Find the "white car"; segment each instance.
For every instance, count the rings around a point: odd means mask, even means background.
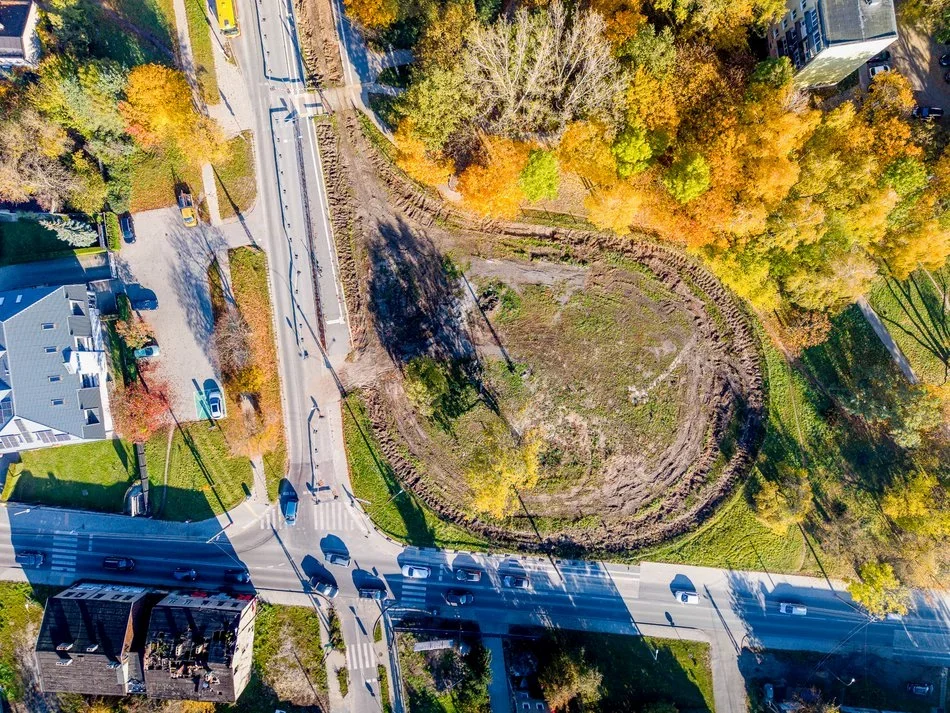
[[[417,565],[411,565],[407,564],[402,566],[402,575],[407,578],[412,579],[427,579],[430,575],[431,571],[428,567]]]
[[[675,599],[682,604],[698,604],[700,600],[699,596],[696,592],[690,591],[678,591],[674,592]]]
[[[807,609],[804,605],[786,602],[779,603],[779,609],[780,613],[789,615],[800,616],[805,616],[807,613]]]
[[[221,392],[217,390],[214,390],[207,393],[207,401],[211,418],[215,420],[223,418],[224,414],[224,407]]]
[[[871,80],[872,79],[879,74],[891,71],[890,65],[886,64],[880,64],[873,66],[869,67],[869,72]]]

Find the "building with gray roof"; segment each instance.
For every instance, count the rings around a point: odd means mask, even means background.
[[[787,14],[770,28],[768,39],[770,52],[773,57],[788,56],[797,71],[795,81],[797,86],[819,86],[836,84],[853,72],[864,63],[887,48],[898,37],[894,0],[786,0]]]
[[[108,367],[103,335],[94,296],[84,284],[30,288],[0,293],[0,454],[47,446],[99,440],[112,437],[113,427],[107,392]]]
[[[36,30],[38,18],[38,8],[34,0],[0,0],[0,69],[18,66],[36,66],[40,53],[40,48]]]

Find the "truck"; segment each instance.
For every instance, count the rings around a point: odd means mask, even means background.
[[[236,37],[240,35],[240,29],[237,20],[233,0],[215,0],[217,20],[220,31],[226,37]]]
[[[196,227],[198,224],[197,214],[194,207],[194,203],[191,195],[184,187],[177,189],[177,202],[182,218],[183,222],[186,227]]]

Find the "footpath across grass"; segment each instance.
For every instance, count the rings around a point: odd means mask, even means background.
[[[355,496],[370,503],[364,507],[377,528],[395,540],[417,546],[434,546],[458,549],[486,549],[487,543],[464,530],[442,520],[411,493],[402,488],[373,435],[365,407],[358,393],[351,393],[343,402],[343,429],[351,482]]]
[[[137,475],[133,447],[126,442],[116,439],[98,442],[37,449],[21,452],[22,463],[10,466],[2,496],[2,500],[51,505],[104,512],[121,512],[125,492]]]

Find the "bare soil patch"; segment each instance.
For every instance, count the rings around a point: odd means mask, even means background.
[[[336,139],[323,154],[327,172],[346,171],[348,192],[334,208],[339,250],[342,232],[356,258],[340,260],[354,275],[347,276],[349,314],[366,326],[367,339],[341,373],[346,387],[363,387],[374,434],[400,480],[437,513],[489,540],[529,548],[556,546],[563,550],[622,551],[656,544],[689,530],[709,517],[750,468],[761,440],[764,390],[758,342],[746,313],[714,277],[687,256],[643,238],[624,238],[581,230],[480,220],[461,212],[405,179],[366,137],[356,115],[336,114]],[[515,434],[538,428],[544,437],[540,486],[523,495],[527,511],[497,522],[474,515],[464,474],[468,451],[489,418],[501,419]],[[412,359],[423,354],[456,366],[467,385],[457,417],[448,429],[420,416],[406,396],[400,371]]]
[[[294,10],[297,20],[297,27],[308,78],[308,86],[324,88],[339,86],[343,83],[342,63],[339,52],[334,20],[331,5],[332,0],[294,0]]]

